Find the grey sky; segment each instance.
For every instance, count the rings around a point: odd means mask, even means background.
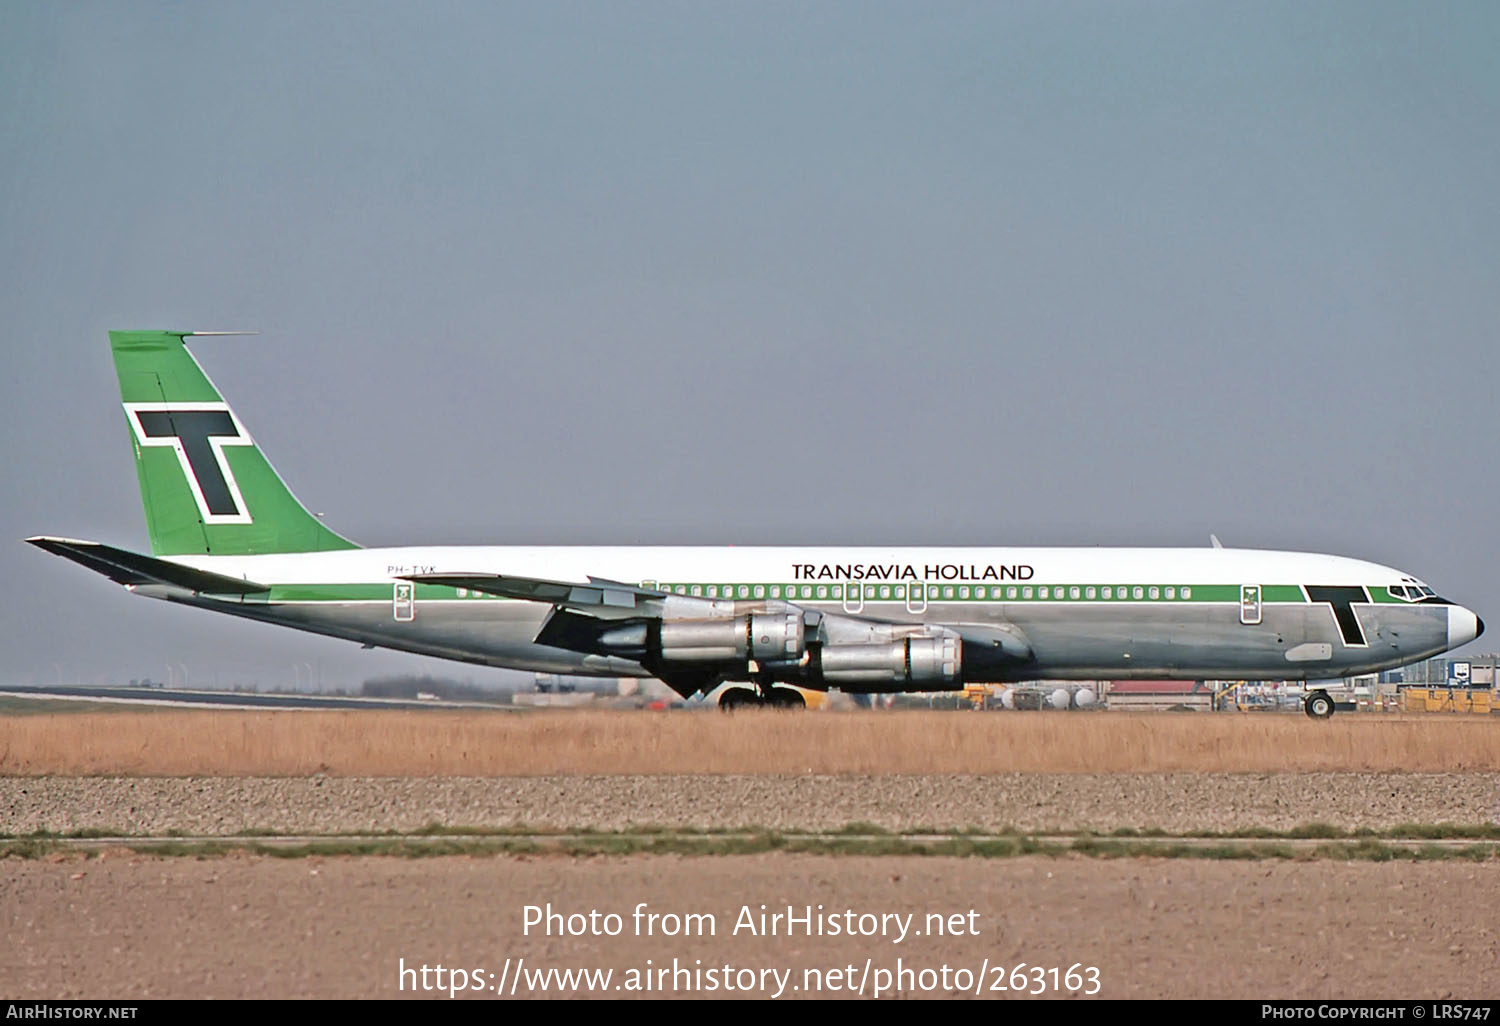
[[[1211,530],[1233,545],[1337,552],[1403,567],[1500,624],[1495,532],[1500,304],[1500,8],[1488,3],[501,4],[255,3],[9,3],[0,9],[0,258],[10,373],[3,377],[2,674],[15,680],[164,678],[179,663],[193,682],[289,684],[313,662],[330,686],[411,668],[495,681],[494,675],[140,600],[19,540],[45,531],[146,548],[145,529],[105,335],[110,328],[257,328],[259,338],[200,342],[199,357],[293,489],[336,528],[363,543],[1205,544]]]

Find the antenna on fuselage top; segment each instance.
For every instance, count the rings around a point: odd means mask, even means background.
[[[1216,535],[1211,533],[1210,536],[1211,546],[1216,549],[1223,549],[1224,547]]]

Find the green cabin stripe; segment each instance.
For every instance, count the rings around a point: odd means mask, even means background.
[[[1031,582],[1023,585],[975,585],[927,584],[927,602],[995,602],[1018,603],[1096,602],[1109,603],[1132,602],[1237,602],[1241,599],[1240,585],[1121,584],[1055,584]],[[796,601],[843,601],[845,588],[863,587],[865,602],[905,602],[909,588],[921,588],[921,584],[851,582],[808,584],[717,582],[701,583],[647,582],[648,586],[688,597],[750,601],[769,598]],[[1262,601],[1273,603],[1303,603],[1307,601],[1300,585],[1261,585]]]
[[[927,598],[929,603],[976,602],[1011,604],[1042,604],[1082,603],[1107,605],[1133,603],[1168,604],[1239,604],[1240,588],[1236,585],[1186,585],[1191,597],[1182,599],[1183,585],[1126,585],[1130,598],[1102,598],[1102,585],[1030,585],[1032,597],[1022,597],[1021,586],[1017,586],[1017,598],[1008,598],[1009,586],[983,585],[984,597],[975,597],[976,588],[971,585],[968,598],[960,597],[957,585],[952,598],[939,595]],[[387,602],[393,599],[393,581],[369,583],[278,584],[254,597],[261,601],[293,603],[346,602]],[[805,585],[814,589],[811,596],[802,596],[802,584],[782,583],[744,584],[750,595],[739,597],[740,582],[723,582],[711,585],[650,582],[652,586],[675,593],[680,586],[692,597],[726,599],[723,589],[732,588],[736,602],[775,598],[798,602],[842,602],[842,592],[834,594],[834,585]],[[470,591],[463,594],[454,587],[417,583],[415,600],[462,600],[523,601]],[[1303,604],[1307,601],[1300,585],[1263,585],[1262,603]],[[867,585],[878,590],[863,600],[868,603],[905,603],[905,592],[897,597],[894,585]],[[1095,588],[1095,598],[1071,598],[1071,588],[1078,587],[1084,596],[1088,587]],[[1375,601],[1382,601],[1383,588],[1369,588]],[[890,587],[889,597],[879,598],[878,587]],[[1147,597],[1133,598],[1135,587],[1141,587]],[[1173,588],[1177,598],[1165,598],[1166,588]],[[712,585],[720,593],[710,597],[705,590]],[[1156,600],[1148,597],[1153,586],[1159,591]],[[1047,587],[1049,598],[1038,597],[1042,587]],[[1055,597],[1059,587],[1065,592],[1062,598]],[[1117,593],[1120,585],[1109,585],[1113,593]],[[826,589],[825,595],[818,595],[819,587]]]

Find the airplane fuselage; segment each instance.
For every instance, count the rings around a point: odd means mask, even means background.
[[[1408,574],[1369,562],[1318,554],[1232,549],[989,548],[407,547],[296,554],[173,557],[173,561],[214,573],[266,583],[270,591],[238,598],[208,597],[170,589],[136,588],[141,592],[371,645],[500,667],[598,676],[651,676],[658,668],[625,652],[585,651],[537,643],[553,607],[472,590],[405,580],[410,576],[469,573],[584,581],[592,577],[638,585],[683,598],[689,616],[724,619],[782,601],[821,614],[821,631],[836,641],[855,640],[867,623],[941,624],[964,635],[962,683],[1032,679],[1146,678],[1317,679],[1372,672],[1426,658],[1472,638],[1479,626],[1472,612],[1438,598]],[[716,667],[717,679],[746,679],[729,667]]]

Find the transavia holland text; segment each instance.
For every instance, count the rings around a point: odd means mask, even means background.
[[[1034,567],[1024,564],[1007,565],[945,564],[890,564],[868,563],[836,564],[799,564],[793,564],[794,580],[925,580],[962,581],[1029,580],[1034,577]]]

